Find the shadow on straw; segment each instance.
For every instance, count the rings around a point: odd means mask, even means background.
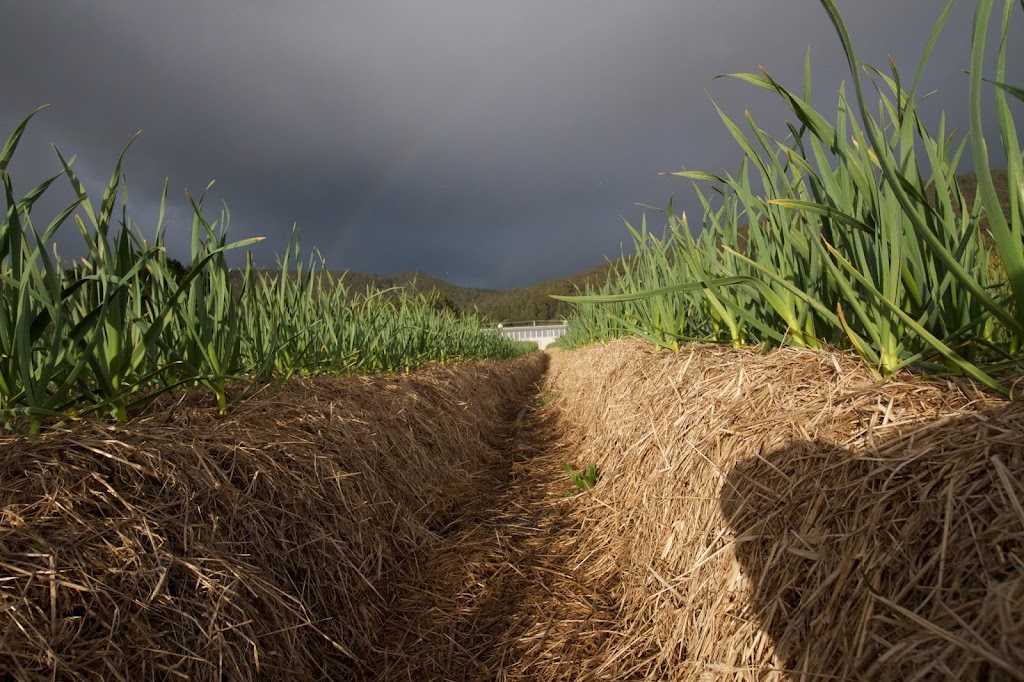
[[[1021,511],[1024,447],[1019,441],[1021,410],[1008,408],[947,420],[856,455],[824,442],[807,441],[738,463],[731,471],[722,492],[721,509],[736,534],[735,551],[744,571],[752,609],[760,625],[775,641],[777,663],[810,678],[838,675],[842,679],[1014,679],[1024,670],[1024,516]]]

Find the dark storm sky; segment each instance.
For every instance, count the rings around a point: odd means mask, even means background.
[[[190,220],[184,196],[216,179],[210,209],[223,199],[231,210],[231,237],[266,236],[254,250],[257,261],[270,266],[297,222],[305,247],[317,245],[332,268],[385,273],[419,269],[467,286],[507,288],[572,273],[616,256],[629,237],[622,220],[639,221],[641,203],[663,206],[675,194],[677,207],[699,217],[686,181],[657,175],[662,169],[736,170],[741,154],[718,119],[705,90],[736,120],[749,108],[762,128],[784,131],[785,113],[767,92],[717,74],[768,68],[777,79],[799,92],[805,50],[811,45],[817,103],[833,118],[837,88],[849,75],[827,15],[816,0],[636,0],[629,2],[562,0],[275,1],[267,0],[0,0],[0,136],[5,137],[35,106],[52,105],[35,118],[10,170],[20,191],[60,168],[50,144],[78,157],[74,167],[97,197],[122,146],[141,128],[143,133],[127,155],[130,212],[148,237],[155,231],[155,210],[164,178],[170,182],[170,255],[185,259]],[[936,0],[839,0],[861,59],[883,67],[891,54],[909,81],[942,3]],[[923,89],[939,89],[927,111],[946,110],[951,126],[966,131],[966,75],[974,1],[958,0],[927,71]],[[1009,62],[1024,63],[1019,39]],[[648,211],[650,225],[664,222]]]

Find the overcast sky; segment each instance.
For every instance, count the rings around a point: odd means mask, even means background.
[[[229,205],[232,237],[266,236],[253,252],[258,262],[271,266],[296,222],[305,246],[319,246],[330,267],[385,274],[420,269],[460,285],[503,289],[570,274],[616,256],[629,237],[622,220],[639,221],[638,202],[662,207],[675,194],[677,207],[699,217],[686,181],[657,175],[665,169],[736,170],[741,156],[708,100],[708,93],[736,120],[749,108],[761,127],[781,133],[787,116],[770,94],[719,74],[767,68],[779,81],[799,91],[805,51],[811,45],[816,101],[832,119],[838,86],[850,76],[827,15],[817,0],[502,0],[291,0],[0,0],[0,139],[38,105],[52,105],[34,119],[10,170],[20,191],[60,168],[51,144],[78,158],[73,167],[98,197],[120,150],[138,129],[143,133],[128,153],[129,210],[149,237],[155,232],[155,209],[165,177],[169,180],[170,255],[185,260],[190,220],[184,191],[199,192],[213,179],[211,209]],[[861,59],[883,67],[891,54],[909,81],[942,3],[937,0],[838,0]],[[966,131],[966,75],[974,1],[958,0],[928,69],[923,88],[937,89],[930,111],[946,110],[952,126]],[[1018,39],[1009,64],[1024,62]],[[665,223],[648,210],[649,224]]]

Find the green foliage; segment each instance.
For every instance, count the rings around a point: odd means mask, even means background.
[[[578,472],[571,466],[567,463],[563,463],[563,468],[577,490],[566,493],[565,496],[573,495],[590,489],[595,486],[599,476],[598,470],[595,463],[590,461],[582,471]]]
[[[1010,161],[1007,176],[1009,203],[1004,214],[987,162],[979,115],[972,115],[970,138],[978,170],[977,193],[968,197],[954,175],[968,140],[956,143],[941,117],[936,132],[928,131],[917,112],[917,82],[950,9],[942,12],[909,90],[893,64],[890,75],[858,63],[841,17],[831,0],[822,0],[839,33],[854,79],[854,102],[841,87],[833,123],[812,107],[809,53],[801,95],[786,90],[767,72],[731,76],[777,94],[795,116],[785,140],[774,139],[746,113],[747,133],[715,104],[721,119],[745,155],[735,176],[684,170],[671,174],[693,180],[705,212],[699,236],[693,237],[686,215],[676,215],[669,205],[667,231],[660,237],[630,226],[638,256],[631,262],[622,262],[603,284],[571,298],[578,305],[562,345],[573,346],[632,333],[674,350],[686,339],[729,343],[852,348],[883,376],[912,365],[964,373],[998,391],[1007,391],[991,374],[998,369],[1021,368],[1019,352],[1024,336],[1024,251],[1021,228],[1024,218],[1024,174],[1021,170],[1021,151],[1001,90],[996,90],[1001,134]],[[971,111],[980,111],[982,58],[991,0],[979,2],[973,49]],[[869,106],[861,81],[861,67],[871,76],[878,102]],[[1004,80],[1005,41],[1001,44],[997,80]],[[1006,32],[1012,3],[1008,2],[1002,25]],[[711,183],[717,201],[697,183]]]
[[[107,412],[119,420],[160,394],[184,386],[202,385],[214,392],[221,414],[229,409],[228,384],[234,380],[265,381],[294,373],[407,371],[426,363],[513,356],[533,350],[534,344],[515,343],[486,326],[480,316],[460,314],[447,300],[428,294],[372,290],[354,294],[327,271],[315,250],[304,263],[295,232],[275,273],[258,272],[250,262],[241,274],[228,269],[226,252],[247,247],[259,239],[227,242],[228,211],[225,207],[215,222],[205,217],[204,196],[190,199],[193,211],[189,265],[184,265],[166,256],[163,194],[154,243],[148,243],[127,216],[127,186],[121,173],[122,152],[98,207],[94,206],[67,160],[57,152],[63,169],[17,200],[7,168],[32,114],[19,125],[0,150],[0,174],[7,206],[0,227],[0,420],[6,428],[38,432],[44,423],[62,423],[84,414]],[[33,205],[61,175],[69,181],[76,198],[40,232],[34,225]],[[72,216],[88,254],[70,267],[64,267],[51,243],[64,223]],[[119,221],[114,217],[118,192],[122,195]]]

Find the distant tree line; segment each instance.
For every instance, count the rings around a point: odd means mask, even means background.
[[[494,324],[520,321],[564,319],[572,312],[572,305],[552,299],[551,295],[571,295],[582,289],[588,284],[603,282],[610,273],[613,263],[606,264],[564,278],[548,280],[526,287],[507,290],[495,290],[457,286],[428,274],[415,272],[384,276],[353,272],[337,273],[351,291],[363,291],[368,287],[380,289],[399,288],[427,293],[434,291],[440,303],[456,311],[465,312],[477,311]]]

